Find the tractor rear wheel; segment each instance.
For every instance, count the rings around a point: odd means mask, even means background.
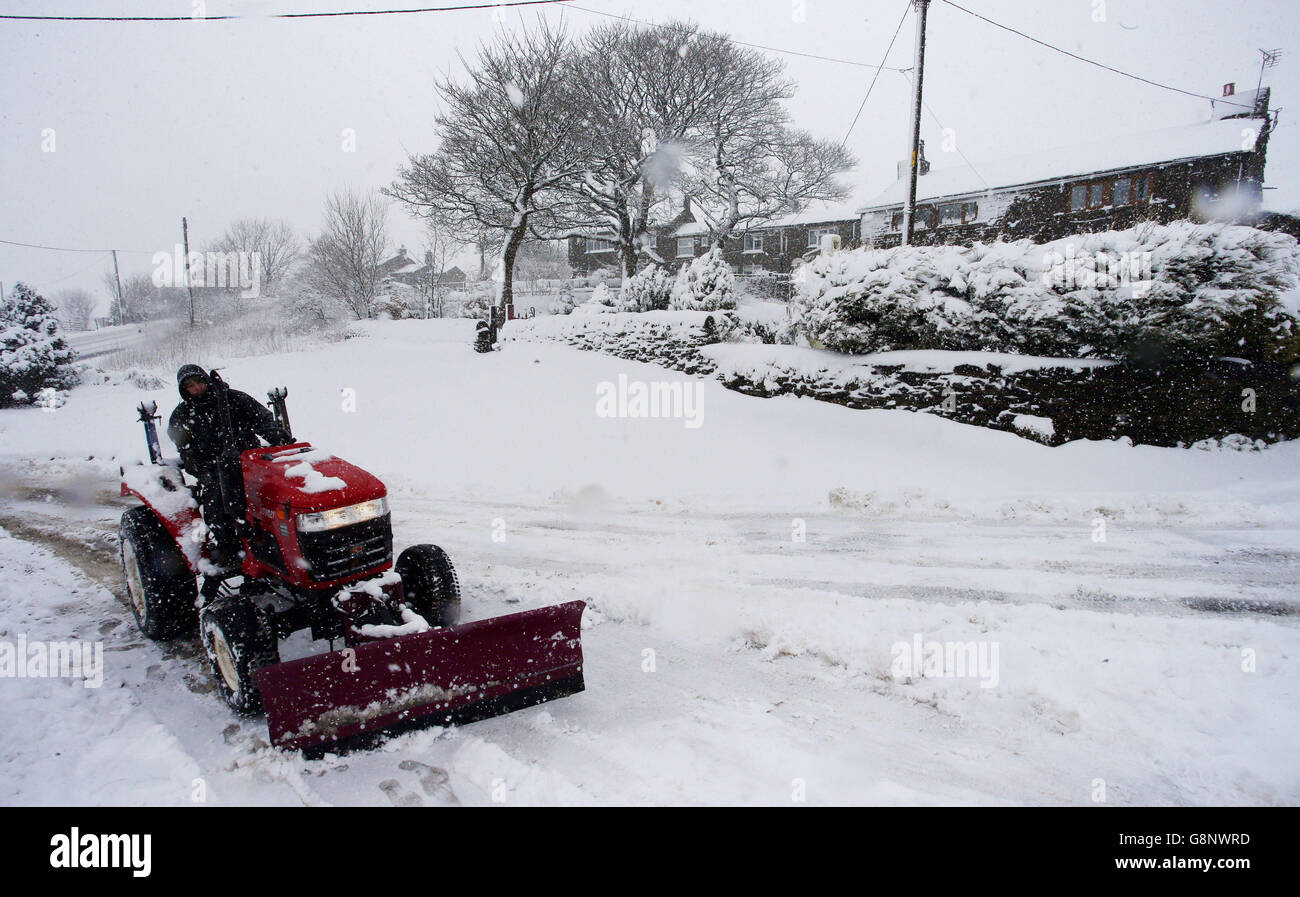
[[[262,702],[255,676],[258,669],[279,662],[277,641],[266,619],[248,599],[238,596],[216,599],[203,607],[199,619],[199,626],[204,647],[210,661],[219,690],[227,704],[239,714],[253,714],[262,709]]]
[[[119,526],[120,556],[131,609],[141,632],[150,639],[167,640],[189,633],[195,627],[197,590],[196,580],[175,540],[152,510],[143,505],[124,511]]]
[[[461,611],[461,597],[457,574],[447,554],[439,546],[428,544],[410,546],[399,555],[395,568],[402,581],[404,595],[409,605],[433,627],[454,626],[459,620]]]

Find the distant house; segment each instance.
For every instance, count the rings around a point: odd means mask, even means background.
[[[436,280],[437,285],[452,289],[463,289],[467,281],[467,275],[460,268],[455,266],[435,275],[433,272],[431,255],[427,253],[423,265],[407,256],[406,248],[402,246],[395,255],[380,263],[378,267],[382,279],[386,278],[415,287],[426,287]]]
[[[381,279],[388,278],[413,285],[416,281],[416,276],[422,266],[407,255],[405,246],[401,246],[396,254],[378,265],[378,269]]]
[[[917,182],[914,244],[965,243],[1003,236],[1046,241],[1076,233],[1129,227],[1140,220],[1210,219],[1253,221],[1259,211],[1268,136],[1271,130],[1268,87],[1245,97],[1234,96],[1228,84],[1212,121],[921,174]],[[863,241],[879,248],[900,243],[907,180],[901,176],[897,182],[861,209]]]
[[[824,235],[839,235],[842,248],[857,246],[860,237],[858,203],[832,205],[817,202],[801,213],[738,230],[723,248],[723,257],[739,275],[788,274],[796,261],[816,252]],[[711,233],[707,224],[697,219],[688,196],[677,216],[651,231],[655,252],[673,270],[707,252],[711,242]],[[617,246],[607,231],[569,237],[569,263],[576,272],[587,274],[601,268],[620,269],[621,261]]]
[[[453,266],[437,275],[436,280],[437,285],[452,289],[463,289],[468,279],[466,273],[457,266]],[[424,271],[431,270],[427,264]]]

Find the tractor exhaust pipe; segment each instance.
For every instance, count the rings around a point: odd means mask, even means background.
[[[268,403],[277,422],[289,437],[289,442],[294,441],[287,412],[286,400],[287,396],[287,388],[279,387],[268,391]]]
[[[162,460],[162,455],[158,436],[156,423],[159,419],[156,402],[141,402],[137,409],[140,421],[144,425],[151,464],[160,464]]]

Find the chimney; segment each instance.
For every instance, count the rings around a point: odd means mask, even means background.
[[[1214,120],[1220,120],[1240,118],[1268,118],[1271,89],[1263,84],[1257,89],[1247,89],[1239,93],[1235,89],[1235,81],[1223,84],[1221,98],[1212,102],[1212,116]]]

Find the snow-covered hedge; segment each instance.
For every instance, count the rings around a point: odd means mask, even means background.
[[[731,312],[684,312],[612,313],[512,321],[503,332],[503,340],[552,341],[696,374],[713,374],[728,388],[755,396],[802,395],[855,408],[924,411],[965,423],[1008,431],[1051,445],[1071,440],[1125,438],[1145,444],[1176,445],[1234,433],[1268,442],[1300,436],[1300,389],[1289,378],[1277,376],[1276,366],[1224,359],[1154,366],[1106,360],[1032,356],[1022,353],[929,350],[884,352],[853,356],[831,351],[772,343],[763,337],[780,323],[764,306],[746,306]]]
[[[900,247],[880,250],[862,249],[819,256],[797,272],[795,290],[798,330],[814,345],[854,354],[901,349],[993,350],[1068,357],[1123,357],[1153,345],[1178,354],[1229,355],[1257,360],[1294,358],[1300,346],[1297,300],[1300,288],[1300,248],[1292,236],[1245,227],[1184,222],[1145,224],[1128,230],[1080,235],[1041,245],[1027,240],[960,246]]]
[[[55,407],[62,402],[57,393],[77,383],[77,373],[71,366],[76,354],[62,338],[54,307],[47,300],[21,281],[0,304],[0,406],[19,404],[40,404],[44,407]]]
[[[701,354],[700,348],[732,334],[738,325],[733,316],[694,311],[609,312],[589,315],[576,313],[586,306],[579,306],[574,315],[540,317],[509,322],[501,333],[503,341],[559,342],[582,349],[601,352],[623,358],[660,364],[689,373],[709,373],[715,365]]]

